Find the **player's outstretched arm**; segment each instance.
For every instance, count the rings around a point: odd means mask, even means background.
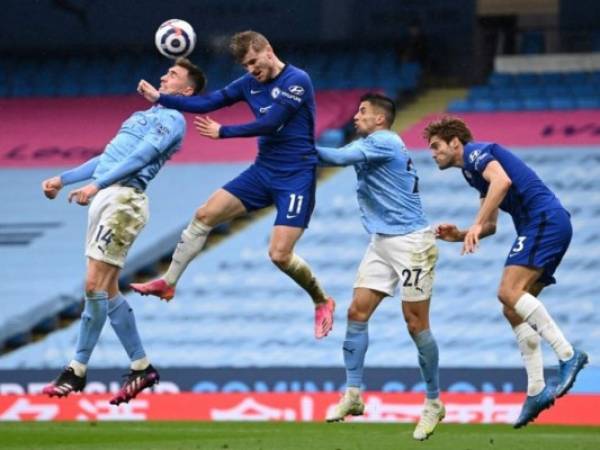
[[[61,175],[50,178],[42,182],[42,188],[45,196],[50,199],[54,199],[58,194],[62,187],[82,181],[86,180],[91,178],[98,164],[100,156],[96,156],[75,168],[62,173]]]
[[[135,151],[134,151],[125,159],[111,170],[95,180],[94,184],[98,186],[99,189],[103,189],[113,184],[126,178],[140,170],[154,160],[159,154],[158,149],[153,145],[143,140],[140,140]]]
[[[362,151],[357,143],[352,143],[340,148],[323,147],[319,146],[316,147],[320,161],[328,165],[339,166],[346,166],[355,164],[366,161],[365,153]]]
[[[224,94],[223,90],[219,90],[202,95],[192,96],[171,95],[163,94],[159,94],[157,102],[164,107],[174,109],[185,112],[198,113],[207,113],[231,105],[237,101],[228,97]]]
[[[283,104],[274,102],[267,113],[261,116],[257,120],[245,124],[235,125],[224,125],[219,128],[219,138],[246,137],[252,137],[270,135],[275,133],[286,124],[295,112],[295,110]]]
[[[72,191],[68,195],[68,202],[74,201],[80,205],[84,206],[88,204],[94,195],[101,189],[103,189],[119,181],[124,179],[138,171],[152,161],[158,154],[158,150],[151,144],[141,140],[136,150],[124,160],[110,171],[99,178],[92,183]]]
[[[203,95],[189,96],[161,94],[158,90],[147,81],[142,79],[138,84],[137,92],[151,103],[157,103],[165,107],[185,112],[200,113],[207,113],[235,103],[238,99],[231,98],[226,95],[223,90],[216,91]]]

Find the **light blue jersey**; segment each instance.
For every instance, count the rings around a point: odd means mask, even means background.
[[[418,177],[406,147],[398,135],[390,130],[379,130],[363,138],[357,140],[339,149],[317,147],[320,159],[325,162],[337,165],[353,165],[357,174],[357,197],[363,225],[368,232],[387,235],[404,235],[427,227],[428,223],[423,211],[418,190]]]
[[[123,185],[145,190],[148,184],[156,175],[165,162],[179,149],[183,138],[185,134],[186,124],[184,117],[180,112],[160,106],[154,106],[148,110],[135,112],[123,123],[118,133],[107,145],[101,156],[93,174],[95,180],[102,180],[138,152],[146,150],[152,152],[150,161],[138,170],[124,178],[117,180]]]

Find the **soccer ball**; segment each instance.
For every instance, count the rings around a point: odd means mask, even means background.
[[[194,30],[188,22],[178,19],[170,19],[160,25],[155,34],[155,45],[161,54],[169,58],[174,59],[187,56],[193,51],[196,43],[196,35]]]

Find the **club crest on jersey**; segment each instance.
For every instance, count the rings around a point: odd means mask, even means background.
[[[469,161],[472,163],[477,159],[480,154],[480,150],[474,150],[469,156]]]
[[[293,94],[297,96],[302,96],[304,93],[304,88],[301,86],[297,85],[293,85],[289,87],[288,86],[288,91]]]
[[[280,87],[274,87],[271,91],[271,95],[274,99],[276,98],[280,95],[281,91],[279,88]]]

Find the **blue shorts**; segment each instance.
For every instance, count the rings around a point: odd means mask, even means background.
[[[505,266],[518,265],[544,270],[538,281],[545,285],[555,284],[556,280],[553,275],[567,250],[572,237],[572,229],[569,213],[562,208],[543,212],[533,218],[518,230],[519,234],[513,245],[505,262]]]
[[[315,205],[316,175],[316,168],[302,169],[291,172],[276,172],[254,164],[222,187],[241,201],[248,212],[275,205],[277,210],[277,214],[274,224],[303,228],[307,228]]]

